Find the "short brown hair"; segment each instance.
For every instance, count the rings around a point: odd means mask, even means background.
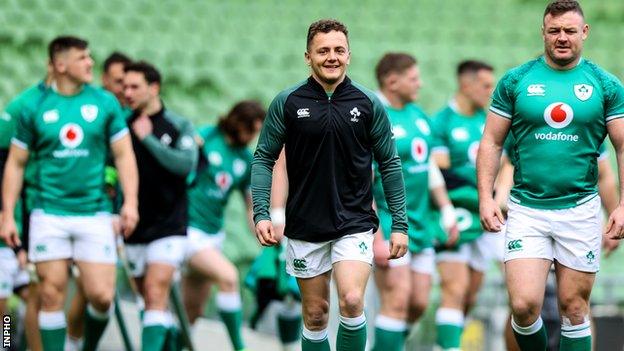
[[[584,17],[583,11],[578,1],[574,0],[556,0],[549,3],[544,12],[544,18],[549,14],[554,17],[558,16],[571,11],[576,12]]]
[[[310,25],[308,30],[306,48],[309,49],[310,44],[316,34],[321,33],[328,33],[332,31],[337,31],[343,33],[347,39],[348,44],[348,30],[344,24],[334,19],[322,19],[315,22]]]
[[[59,53],[67,51],[73,48],[81,50],[85,50],[88,46],[88,42],[86,40],[73,36],[60,36],[55,38],[49,43],[48,48],[48,54],[50,62],[54,62],[55,56]]]
[[[482,61],[474,60],[466,60],[459,63],[457,67],[457,76],[459,77],[463,75],[468,73],[473,74],[478,72],[482,70],[486,70],[491,72],[495,69],[491,65]]]
[[[406,53],[396,52],[391,52],[385,54],[380,60],[377,64],[375,70],[377,80],[380,87],[383,85],[383,81],[386,77],[392,73],[402,73],[406,70],[417,64],[417,60],[411,55]]]

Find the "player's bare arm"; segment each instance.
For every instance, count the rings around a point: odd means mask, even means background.
[[[493,198],[493,187],[500,163],[500,158],[503,145],[511,124],[511,120],[489,111],[485,128],[478,152],[477,161],[477,172],[480,214],[480,218],[482,226],[486,231],[495,232],[499,232],[504,221],[502,213],[499,206]]]
[[[28,150],[15,145],[11,145],[5,168],[2,189],[3,214],[2,223],[0,227],[0,236],[10,247],[16,247],[20,245],[20,242],[14,217],[14,209],[23,185],[24,170],[28,160],[29,154]]]
[[[617,159],[619,180],[624,179],[624,119],[620,118],[611,121],[607,123],[607,130],[611,141],[614,147]],[[620,239],[624,238],[624,204],[622,200],[624,192],[624,182],[620,182],[620,201],[616,208],[611,212],[605,230],[607,237],[614,239]]]
[[[120,210],[121,224],[121,231],[126,238],[131,235],[138,222],[139,217],[138,212],[138,173],[135,156],[132,147],[130,135],[126,135],[111,144],[111,148],[116,168],[117,168],[124,197],[124,202]]]

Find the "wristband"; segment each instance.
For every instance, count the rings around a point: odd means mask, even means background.
[[[456,224],[456,214],[454,206],[451,204],[447,204],[440,209],[441,216],[440,221],[440,223],[445,230],[451,227]]]
[[[282,206],[277,208],[272,208],[270,211],[270,216],[273,223],[273,225],[284,225],[286,220],[285,215],[285,210]]]

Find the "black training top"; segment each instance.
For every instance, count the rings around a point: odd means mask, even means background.
[[[378,220],[372,207],[372,165],[373,155],[378,163],[387,200],[393,219],[392,231],[406,233],[405,193],[400,160],[397,154],[388,118],[382,104],[372,92],[354,83],[347,76],[330,96],[315,79],[311,77],[293,88],[281,92],[271,104],[260,137],[252,165],[252,191],[255,222],[269,219],[269,204],[273,165],[284,144],[289,184],[286,217],[285,235],[290,238],[312,242],[321,242],[360,232],[378,228]]]

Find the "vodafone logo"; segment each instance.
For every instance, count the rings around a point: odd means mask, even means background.
[[[74,123],[68,123],[62,127],[59,134],[59,138],[61,142],[61,144],[67,148],[73,149],[80,145],[83,140],[84,135],[82,128],[78,125]]]
[[[218,172],[215,176],[215,182],[223,192],[226,192],[230,187],[232,183],[232,177],[228,172],[220,171],[222,172]]]
[[[422,163],[426,161],[428,154],[428,146],[424,139],[420,138],[413,138],[411,144],[411,153],[414,160],[419,163]]]
[[[549,105],[544,111],[544,118],[547,124],[552,127],[558,129],[563,128],[567,126],[572,122],[574,115],[572,108],[568,105],[562,102],[556,102]]]

